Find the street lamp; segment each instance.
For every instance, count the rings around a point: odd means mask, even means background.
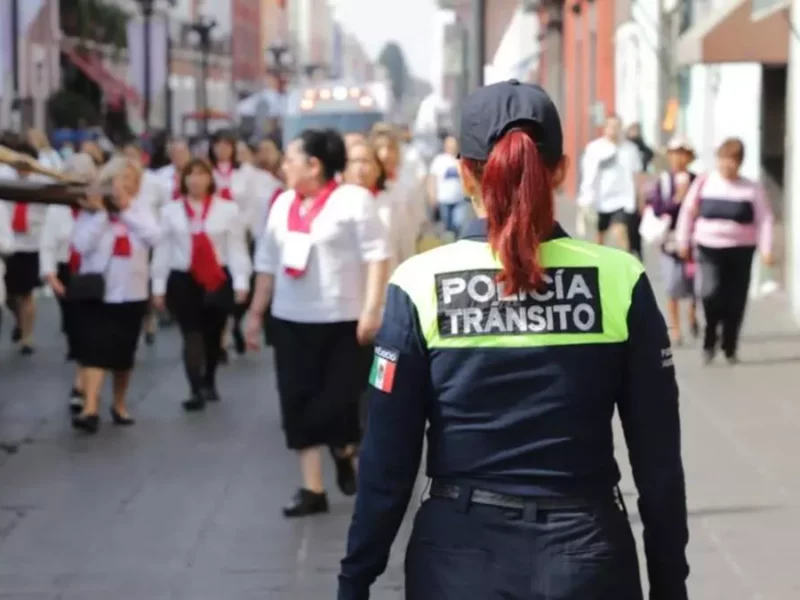
[[[143,16],[144,72],[143,90],[144,96],[143,117],[146,130],[150,130],[151,94],[151,51],[150,47],[151,43],[151,21],[153,14],[154,4],[154,0],[137,0],[141,8]]]
[[[292,57],[290,53],[290,48],[285,44],[277,44],[267,47],[266,51],[268,62],[268,73],[274,76],[277,81],[277,90],[280,94],[284,93],[286,86],[288,77],[292,74]]]
[[[204,17],[199,17],[191,26],[191,30],[198,35],[201,54],[201,70],[200,83],[197,89],[199,96],[199,104],[201,112],[201,130],[205,138],[208,134],[207,110],[208,111],[207,89],[206,88],[208,76],[208,62],[211,44],[211,34],[218,23],[213,19],[208,19]]]

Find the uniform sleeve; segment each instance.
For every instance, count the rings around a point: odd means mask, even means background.
[[[377,336],[374,361],[370,377],[368,421],[359,460],[358,491],[354,513],[348,536],[347,553],[341,564],[338,600],[367,600],[369,588],[386,567],[391,547],[402,521],[414,487],[421,457],[425,426],[432,398],[428,359],[416,311],[409,297],[399,286],[389,283],[383,324]]]
[[[108,213],[104,211],[99,211],[95,213],[90,213],[84,212],[80,214],[77,220],[73,231],[72,244],[76,251],[82,255],[88,255],[95,251],[100,241],[107,230],[109,222]]]
[[[254,269],[256,273],[262,274],[275,275],[280,265],[280,254],[281,250],[278,240],[277,233],[278,219],[284,217],[278,216],[279,210],[270,210],[264,230],[260,235],[256,237],[257,241],[254,257]]]
[[[650,586],[650,600],[687,600],[686,580],[689,572],[686,556],[688,532],[684,476],[681,453],[681,437],[679,407],[679,394],[668,333],[647,276],[642,274],[634,289],[628,316],[629,331],[626,386],[618,407],[627,445],[635,483],[639,494],[638,508],[644,528],[645,553]]]
[[[57,260],[56,256],[59,243],[58,235],[59,225],[59,217],[64,207],[58,206],[49,206],[46,212],[44,221],[41,232],[40,250],[39,254],[40,270],[40,275],[44,278],[50,275],[54,275],[57,270]]]
[[[154,247],[158,242],[161,232],[159,224],[151,208],[144,204],[134,204],[125,210],[120,212],[120,218],[124,224],[128,227],[132,234],[144,245],[148,247]]]
[[[172,242],[168,212],[168,204],[161,208],[159,217],[160,231],[159,238],[153,249],[153,255],[151,263],[151,273],[152,294],[155,296],[164,296],[166,292],[167,282],[170,269],[170,251]]]
[[[388,259],[390,255],[387,232],[379,216],[374,200],[368,191],[364,190],[353,197],[352,204],[357,240],[362,261],[366,263],[383,261]]]
[[[236,205],[232,205],[236,210],[230,221],[229,230],[227,234],[227,265],[230,271],[234,290],[246,292],[250,290],[250,279],[252,272],[252,261],[249,252],[246,235],[246,227],[244,216]]]
[[[14,236],[11,224],[11,214],[7,207],[7,203],[0,200],[0,256],[13,254],[15,243]]]

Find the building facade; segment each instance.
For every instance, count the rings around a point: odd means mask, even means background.
[[[261,0],[232,0],[232,23],[231,32],[232,40],[231,51],[232,75],[234,87],[239,95],[246,95],[260,89],[263,79],[266,65],[265,56],[265,49],[262,43],[262,36],[263,4]]]
[[[565,192],[572,197],[577,193],[579,182],[579,162],[585,145],[597,136],[601,125],[607,115],[616,112],[615,17],[615,0],[580,0],[565,8],[563,19],[563,67],[565,75],[565,90],[562,114],[565,152],[572,160],[569,174],[565,183]]]

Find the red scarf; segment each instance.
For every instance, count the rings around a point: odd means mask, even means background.
[[[14,206],[12,221],[12,229],[14,233],[23,234],[27,233],[29,228],[28,211],[28,203],[22,202],[16,202]]]
[[[74,246],[70,245],[69,252],[69,259],[68,263],[70,272],[76,274],[79,272],[81,264],[81,255],[75,250]],[[71,209],[73,220],[77,220],[78,216],[80,213],[80,208],[76,207],[72,207]]]
[[[234,170],[232,165],[229,163],[218,163],[214,171],[215,180],[218,189],[217,192],[222,199],[230,201],[233,200],[232,190],[231,189]]]
[[[269,202],[268,207],[271,209],[277,199],[284,191],[282,188],[278,187],[273,194]]]
[[[112,253],[112,257],[122,257],[129,258],[132,254],[132,248],[126,225],[122,223],[117,215],[109,215],[109,219],[115,232],[115,238]]]
[[[186,198],[183,201],[190,227],[192,244],[191,251],[191,262],[189,271],[193,278],[207,291],[211,292],[216,290],[225,283],[227,277],[217,258],[213,243],[205,231],[204,225],[212,203],[212,197],[207,197],[203,203],[201,215],[197,216]]]
[[[288,217],[288,231],[293,232],[310,234],[312,224],[324,207],[331,195],[339,185],[335,180],[332,180],[322,188],[314,199],[306,214],[301,214],[301,206],[303,202],[303,198],[297,193],[289,208]],[[306,271],[291,268],[286,266],[285,271],[287,275],[296,278],[302,277]]]
[[[374,196],[372,197],[376,197],[380,194],[381,190],[376,186],[372,186],[374,187],[368,188],[371,193]]]

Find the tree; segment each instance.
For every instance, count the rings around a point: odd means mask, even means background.
[[[404,54],[399,45],[395,42],[389,42],[384,47],[379,56],[378,61],[387,71],[391,81],[391,85],[394,98],[398,101],[402,99],[407,90],[407,86],[409,75]]]

